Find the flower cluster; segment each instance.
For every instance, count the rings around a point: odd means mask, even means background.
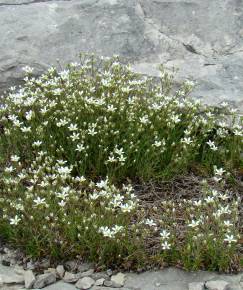
[[[71,257],[78,254],[107,265],[121,262],[129,257],[139,256],[144,245],[144,237],[152,228],[160,243],[159,248],[167,258],[176,246],[176,231],[173,227],[176,210],[172,210],[170,217],[171,223],[159,222],[150,217],[144,221],[144,216],[140,221],[139,201],[127,181],[158,180],[170,177],[196,166],[215,173],[214,182],[223,182],[226,170],[235,168],[241,164],[242,142],[242,120],[238,118],[235,111],[224,104],[219,109],[209,107],[188,97],[194,85],[191,81],[185,81],[177,91],[172,91],[173,77],[163,71],[159,81],[133,73],[129,66],[121,65],[118,57],[100,60],[93,56],[89,57],[82,56],[79,63],[71,63],[64,71],[58,71],[52,67],[40,77],[33,77],[33,68],[25,67],[25,84],[19,88],[12,87],[4,98],[0,110],[0,159],[1,167],[0,190],[0,233],[13,242],[24,247],[29,254],[37,257],[47,255],[62,258],[68,253]],[[182,202],[182,208],[186,213],[186,233],[183,237],[183,241],[191,241],[203,250],[203,240],[219,247],[223,244],[231,249],[237,242],[236,223],[237,200],[230,204],[231,198],[228,194],[213,190],[202,199]],[[165,204],[165,218],[171,205]],[[186,242],[187,248],[180,248],[183,253],[190,248]],[[207,230],[208,238],[200,236]],[[220,233],[220,238],[214,236],[214,232]],[[213,241],[216,237],[218,244]]]

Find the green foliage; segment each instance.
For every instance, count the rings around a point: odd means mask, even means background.
[[[225,206],[219,195],[213,196],[213,202],[203,201],[201,206],[194,211],[191,202],[188,210],[184,203],[180,210],[185,213],[183,217],[186,222],[194,220],[201,225],[195,228],[185,224],[185,236],[177,237],[177,220],[173,220],[175,209],[169,212],[169,206],[162,214],[162,220],[171,217],[165,224],[157,224],[156,232],[161,230],[162,238],[158,253],[149,255],[146,249],[147,245],[146,241],[151,234],[147,227],[155,223],[150,219],[144,220],[139,201],[127,180],[161,180],[186,171],[195,165],[212,172],[213,166],[224,167],[229,170],[241,165],[242,141],[242,122],[232,109],[226,108],[224,103],[220,109],[208,107],[192,100],[188,96],[193,86],[193,82],[187,81],[172,95],[173,78],[161,69],[162,76],[158,82],[132,72],[128,66],[121,65],[116,58],[99,61],[93,57],[80,59],[82,64],[70,64],[67,69],[60,72],[51,67],[46,74],[38,78],[32,77],[30,68],[25,68],[26,72],[25,85],[16,92],[13,88],[5,98],[0,110],[1,133],[0,138],[1,173],[0,184],[0,234],[15,245],[22,247],[26,253],[34,257],[49,256],[55,259],[69,258],[78,255],[85,257],[102,265],[129,265],[135,268],[156,260],[159,263],[180,264],[189,269],[207,268],[212,269],[227,270],[237,252],[237,204],[232,201],[230,211],[220,215],[219,219],[213,215]],[[228,234],[224,222],[229,219],[232,229]],[[232,235],[232,241],[227,240],[227,235]],[[219,177],[224,173],[218,168]],[[227,252],[223,249],[228,245]]]

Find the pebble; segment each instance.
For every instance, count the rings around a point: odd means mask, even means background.
[[[69,260],[71,261],[67,261],[64,265],[65,269],[70,272],[72,272],[76,271],[79,263],[78,260]]]
[[[109,268],[106,272],[108,276],[111,276],[113,273],[114,272],[110,269]]]
[[[64,277],[63,276],[63,281],[69,283],[74,283],[78,281],[79,278],[80,280],[80,277],[73,273],[69,272],[66,271]]]
[[[103,285],[107,287],[111,287],[112,285],[112,281],[108,280],[105,280],[103,284]]]
[[[204,283],[202,282],[192,282],[191,284],[190,282],[188,286],[189,290],[204,290]]]
[[[115,287],[120,288],[118,287],[123,287],[124,285],[125,279],[125,275],[122,273],[120,272],[115,275],[112,275],[111,278],[112,286]]]
[[[49,268],[46,270],[44,270],[45,275],[47,273],[53,273],[57,278],[57,273],[55,268]]]
[[[14,273],[11,272],[7,275],[3,274],[1,275],[0,273],[0,281],[4,284],[24,284],[24,276],[22,275],[18,275]]]
[[[35,276],[32,271],[33,270],[28,270],[24,272],[24,276],[25,288],[28,289],[32,288],[33,284],[34,286],[35,280],[36,282]]]
[[[88,277],[92,276],[93,272],[94,274],[94,269],[90,269],[90,270],[83,272],[75,274],[80,278]]]
[[[63,278],[65,273],[65,270],[63,265],[58,265],[56,268],[56,272],[59,278]]]
[[[94,264],[92,263],[82,263],[82,264],[78,266],[77,270],[79,271],[77,272],[84,272],[89,270],[93,268],[94,268]]]
[[[84,290],[91,288],[95,283],[95,282],[92,278],[88,277],[84,277],[84,278],[79,279],[77,283],[75,285],[76,288]]]
[[[91,276],[91,278],[93,278],[95,280],[102,279],[100,278],[108,279],[109,277],[106,272],[95,272],[97,273],[93,273]]]
[[[105,280],[104,278],[101,278],[97,280],[96,279],[95,286],[102,286],[104,284]]]
[[[34,289],[42,288],[48,285],[52,284],[56,282],[56,278],[55,274],[51,273],[47,273],[45,274],[39,275],[36,280],[34,284]]]
[[[216,280],[212,281],[207,281],[205,284],[206,289],[211,290],[227,290],[228,286],[229,288],[229,283],[223,280]]]

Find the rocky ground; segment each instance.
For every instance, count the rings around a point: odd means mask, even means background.
[[[232,275],[228,275],[202,271],[196,272],[187,272],[174,268],[168,268],[161,270],[139,273],[125,273],[109,270],[98,272],[92,263],[82,263],[77,260],[69,261],[54,268],[50,266],[50,262],[47,260],[40,261],[35,263],[30,261],[21,259],[18,252],[4,248],[0,257],[0,289],[5,290],[35,289],[58,290],[86,289],[95,290],[175,290],[243,290],[243,273]]]
[[[15,83],[19,83],[23,76],[22,67],[26,65],[34,66],[36,75],[42,72],[51,64],[60,66],[68,62],[77,60],[80,52],[94,52],[100,55],[110,56],[116,54],[126,58],[133,63],[133,68],[140,72],[151,75],[158,75],[157,65],[163,63],[167,69],[178,68],[177,81],[187,78],[197,81],[198,85],[194,93],[195,96],[210,104],[216,104],[226,101],[236,106],[243,112],[243,18],[243,0],[165,0],[38,0],[0,0],[0,94],[7,88]]]

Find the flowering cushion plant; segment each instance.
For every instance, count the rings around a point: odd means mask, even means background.
[[[26,252],[36,257],[49,255],[54,258],[81,255],[102,264],[111,265],[121,265],[128,261],[133,265],[146,262],[147,256],[145,241],[150,234],[148,228],[157,227],[160,232],[161,245],[159,259],[173,264],[179,261],[189,268],[211,265],[213,269],[228,269],[232,259],[224,259],[225,263],[212,261],[208,258],[213,252],[214,247],[205,252],[205,247],[197,245],[193,236],[200,236],[197,230],[212,217],[184,216],[188,221],[188,232],[183,238],[184,246],[180,247],[169,228],[173,228],[174,221],[169,225],[155,223],[149,216],[144,222],[140,201],[128,182],[167,179],[196,167],[215,174],[215,182],[219,182],[224,171],[221,166],[232,172],[242,164],[241,156],[242,148],[242,121],[233,109],[227,108],[225,104],[218,108],[211,108],[187,97],[194,84],[188,80],[172,95],[172,77],[163,71],[160,80],[156,81],[132,72],[129,66],[121,65],[117,57],[100,61],[92,56],[81,58],[81,63],[73,63],[60,73],[54,68],[50,68],[47,73],[37,78],[32,77],[32,69],[26,68],[25,84],[17,91],[13,87],[5,98],[0,110],[0,120],[2,131],[0,137],[1,165],[0,210],[1,232],[7,239],[24,248]],[[233,226],[234,230],[220,233],[219,243],[236,245],[238,238],[235,203],[231,200],[235,215],[222,219],[222,224],[229,227]],[[204,204],[214,204],[217,196],[217,205],[221,206],[222,199],[215,192],[205,197]],[[209,211],[213,218],[220,208],[211,211],[206,207],[197,207],[198,200],[194,204],[202,214]],[[200,253],[197,263],[192,263],[195,246]],[[229,247],[233,254],[238,247]],[[183,258],[187,255],[193,257],[188,260]]]

